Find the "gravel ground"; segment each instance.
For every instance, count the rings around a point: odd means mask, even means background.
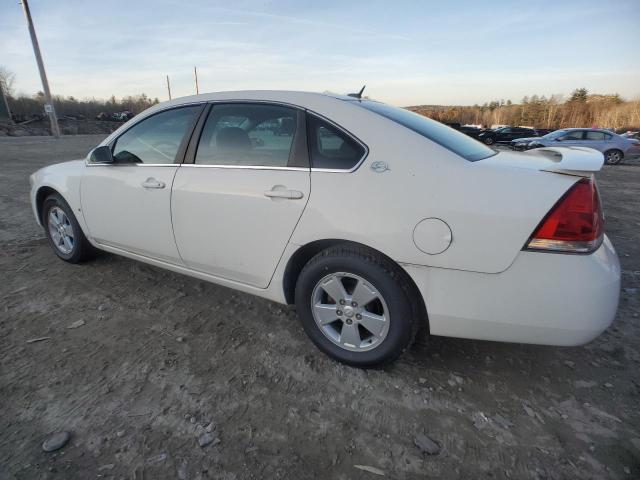
[[[623,270],[623,289],[618,315],[613,327],[589,345],[577,348],[558,348],[440,338],[421,339],[399,362],[384,370],[363,371],[339,365],[318,352],[304,334],[293,311],[283,306],[109,254],[79,267],[57,260],[33,220],[28,197],[28,175],[41,166],[82,156],[103,137],[79,136],[58,140],[42,137],[0,138],[0,442],[0,478],[18,479],[303,478],[371,479],[383,474],[390,478],[596,479],[640,478],[640,333],[638,315],[640,308],[640,170],[638,163],[606,168],[598,175],[607,215],[607,229],[619,253]],[[46,454],[41,446],[53,433],[71,431],[71,439],[62,449]]]

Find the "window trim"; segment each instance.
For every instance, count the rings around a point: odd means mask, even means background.
[[[324,116],[310,110],[306,110],[307,115],[315,116],[318,119],[327,123],[328,123],[339,131],[347,136],[363,147],[364,153],[358,162],[350,169],[335,169],[314,167],[312,163],[309,139],[307,141],[309,152],[308,154],[312,172],[339,173],[353,173],[362,165],[368,156],[369,152],[368,146],[358,138],[350,132],[333,121]]]
[[[201,115],[192,133],[190,141],[187,147],[182,167],[212,168],[235,169],[260,170],[310,171],[310,162],[307,145],[306,134],[306,124],[305,109],[299,106],[283,102],[263,100],[228,100],[216,100],[207,102],[207,106]],[[298,112],[297,117],[296,134],[292,143],[290,155],[287,163],[291,162],[292,155],[299,155],[301,152],[306,158],[307,166],[287,166],[251,165],[207,164],[199,164],[195,163],[197,153],[197,149],[202,135],[206,121],[212,109],[217,105],[227,105],[229,104],[265,105],[282,107],[294,109]],[[297,135],[301,131],[303,135]]]
[[[85,166],[89,167],[104,166],[141,167],[167,167],[178,166],[183,163],[187,148],[190,142],[192,136],[206,106],[206,102],[199,101],[197,102],[191,102],[178,105],[171,105],[154,112],[151,114],[141,118],[137,121],[129,126],[116,137],[106,144],[111,149],[112,153],[115,145],[120,138],[130,130],[144,121],[151,118],[156,115],[172,110],[176,110],[182,108],[201,105],[201,109],[196,114],[193,121],[187,130],[176,153],[176,156],[173,163],[93,163],[88,160],[88,156],[85,160]]]

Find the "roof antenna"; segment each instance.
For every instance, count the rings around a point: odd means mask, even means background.
[[[362,98],[362,94],[366,87],[366,85],[364,85],[358,93],[352,93],[348,94],[348,96],[360,99]]]

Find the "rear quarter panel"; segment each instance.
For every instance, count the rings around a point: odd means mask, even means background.
[[[351,107],[357,110],[344,117],[327,115],[369,145],[369,153],[363,164],[353,173],[312,171],[310,199],[291,240],[296,246],[327,238],[355,241],[377,249],[400,263],[492,273],[497,273],[507,269],[541,220],[565,191],[576,181],[576,177],[513,167],[506,167],[479,162],[469,162],[446,149],[403,127],[359,107]],[[448,249],[437,255],[425,254],[413,242],[413,229],[424,218],[438,218],[445,221],[451,229],[454,238]],[[386,161],[390,170],[377,174],[369,167],[376,161]]]

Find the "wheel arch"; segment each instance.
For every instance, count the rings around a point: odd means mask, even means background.
[[[61,196],[64,200],[64,197],[59,191],[52,187],[47,185],[39,187],[36,193],[35,202],[37,217],[41,223],[41,225],[44,225],[43,215],[43,205],[46,198],[52,194],[56,194]]]
[[[323,239],[310,242],[297,249],[290,257],[285,268],[283,276],[283,287],[286,303],[290,305],[294,303],[295,295],[295,289],[298,278],[302,270],[309,260],[322,251],[328,248],[343,244],[350,245],[368,250],[372,253],[380,256],[397,267],[399,271],[411,289],[413,294],[417,300],[417,304],[420,311],[418,312],[424,323],[422,325],[429,329],[428,316],[426,305],[424,299],[412,277],[408,274],[404,268],[391,258],[378,250],[362,243],[341,239]]]

